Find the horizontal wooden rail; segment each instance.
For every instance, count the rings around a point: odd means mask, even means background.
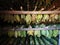
[[[60,13],[60,11],[0,11],[0,14],[54,14],[52,13],[56,14]]]
[[[24,31],[29,30],[60,30],[60,26],[58,25],[51,25],[49,26],[50,25],[46,26],[41,28],[42,27],[38,27],[32,28],[33,27],[23,28],[23,26],[21,27],[12,27],[14,28],[10,27],[3,27],[3,30],[13,30],[11,31],[18,30],[26,30]]]

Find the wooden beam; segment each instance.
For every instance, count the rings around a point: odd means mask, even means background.
[[[53,14],[54,13],[55,14],[60,13],[60,11],[0,11],[0,14]]]

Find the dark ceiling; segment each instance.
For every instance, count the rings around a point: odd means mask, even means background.
[[[27,11],[28,10],[33,11],[36,5],[37,7],[36,11],[37,10],[39,10],[43,7],[47,9],[44,10],[47,10],[53,6],[54,4],[57,8],[58,7],[60,6],[60,1],[58,0],[51,0],[49,4],[46,4],[46,0],[0,0],[0,10],[11,10],[12,7],[14,11],[15,10],[22,10],[20,8],[22,5],[23,9],[23,10]]]

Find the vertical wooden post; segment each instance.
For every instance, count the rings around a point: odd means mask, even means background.
[[[60,29],[59,32],[59,44],[57,45],[60,45]]]

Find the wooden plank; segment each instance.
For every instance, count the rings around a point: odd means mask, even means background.
[[[60,13],[60,11],[0,11],[0,14],[53,14],[54,13],[55,14]]]

